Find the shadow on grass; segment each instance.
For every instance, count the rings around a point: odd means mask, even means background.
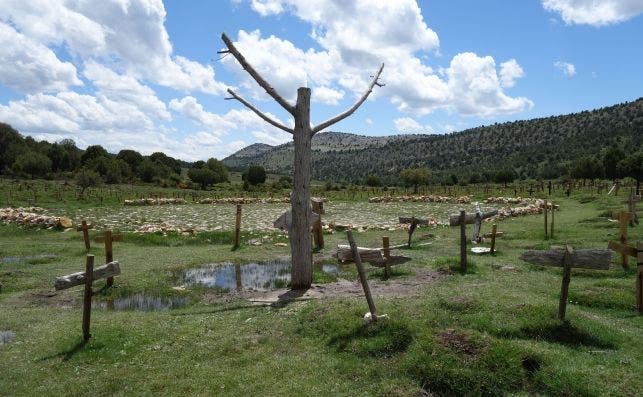
[[[75,355],[83,350],[87,344],[88,346],[88,341],[81,340],[74,345],[70,348],[61,352],[44,357],[39,360],[40,362],[45,361],[56,358],[62,358],[62,361],[67,361],[71,359]],[[94,350],[102,348],[104,346],[101,344],[93,344],[87,349]]]
[[[539,341],[544,341],[552,343],[556,343],[572,347],[590,346],[600,348],[614,349],[617,347],[615,343],[590,333],[572,324],[569,320],[559,322],[528,325],[521,327],[516,331],[500,331],[498,337],[525,339],[533,339]]]
[[[333,347],[339,351],[353,353],[360,356],[383,357],[390,357],[398,353],[404,352],[413,341],[413,336],[410,330],[406,325],[399,322],[387,320],[382,320],[367,324],[361,324],[349,330],[334,336],[329,340],[328,345]]]

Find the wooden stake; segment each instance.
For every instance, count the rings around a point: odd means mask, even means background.
[[[385,263],[385,278],[388,279],[390,275],[390,244],[389,237],[387,236],[383,236],[385,237],[382,237],[383,248],[383,252]]]
[[[239,264],[235,264],[235,273],[236,287],[238,291],[241,291],[242,289],[241,268],[241,265]]]
[[[349,243],[353,252],[353,255],[360,279],[366,298],[372,320],[377,320],[376,308],[372,298],[370,289],[368,283],[361,260],[361,258],[352,234],[352,230],[347,230],[347,235]]]
[[[93,266],[94,264],[94,255],[87,255],[86,259],[85,280],[84,296],[83,307],[83,318],[82,322],[83,340],[86,342],[91,338],[90,329],[91,312],[92,298]]]
[[[555,207],[553,202],[551,202],[551,217],[550,234],[550,238],[553,238],[554,236],[554,219]]]
[[[643,243],[638,243],[637,250],[638,251],[637,256],[637,266],[636,289],[636,302],[639,313],[643,313]]]
[[[104,232],[104,236],[100,236],[95,239],[96,242],[105,244],[105,249],[106,263],[110,263],[114,261],[113,256],[113,241],[123,241],[123,235],[112,235],[111,229]],[[106,287],[111,287],[114,281],[113,277],[108,277],[106,281]]]
[[[548,239],[548,213],[549,209],[548,208],[547,202],[545,199],[543,211],[544,215],[544,235],[545,239]]]
[[[465,210],[461,210],[460,213],[459,223],[460,225],[460,265],[462,273],[466,272],[467,266],[467,253],[466,224],[466,215]]]
[[[621,211],[618,217],[619,221],[620,237],[619,239],[622,244],[627,244],[627,229],[629,221],[630,215],[628,212]],[[622,254],[621,256],[623,269],[629,268],[629,259],[628,255]]]
[[[491,241],[491,246],[490,251],[492,254],[495,253],[495,245],[497,229],[497,224],[493,224],[492,226]]]
[[[564,320],[566,312],[566,307],[568,296],[569,285],[571,276],[571,270],[573,259],[573,250],[571,246],[567,245],[563,264],[564,268],[561,289],[561,293],[559,302],[558,319]]]
[[[84,219],[82,222],[82,226],[78,227],[76,231],[82,231],[86,250],[89,251],[90,249],[90,243],[88,230],[92,228],[92,225],[88,225],[86,221]]]
[[[242,211],[241,207],[241,204],[237,204],[236,207],[235,231],[234,242],[234,248],[236,248],[240,246],[240,238],[241,216]]]

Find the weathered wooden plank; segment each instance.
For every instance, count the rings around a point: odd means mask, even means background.
[[[399,217],[399,223],[404,224],[410,224],[414,223],[418,225],[428,225],[429,222],[428,219],[424,219],[413,217]]]
[[[56,290],[61,290],[70,288],[85,283],[86,276],[86,272],[78,272],[56,278],[54,285]],[[119,263],[118,261],[114,261],[94,269],[92,276],[92,280],[95,280],[103,278],[116,276],[121,273]]]
[[[451,214],[449,220],[450,226],[458,226],[459,224],[460,214]],[[465,217],[465,224],[474,224],[476,219],[476,213],[468,213]],[[480,214],[482,220],[494,216],[498,214],[498,210],[493,210],[488,212]]]
[[[637,251],[638,250],[633,247],[614,241],[609,241],[608,244],[608,249],[615,251],[624,255],[628,255],[634,257],[638,256],[637,255]]]
[[[362,260],[369,262],[384,263],[384,257],[381,250],[378,248],[374,248],[356,247],[359,253]],[[350,245],[338,245],[337,249],[336,254],[337,259],[343,262],[346,261],[353,261],[354,259],[352,250]]]
[[[376,309],[371,293],[365,273],[362,265],[361,256],[358,248],[354,240],[351,230],[347,230],[347,237],[349,241],[350,248],[354,257],[359,276],[365,295],[371,316],[370,317],[373,321],[377,320],[377,314]]]
[[[574,251],[572,255],[572,268],[579,268],[601,270],[608,270],[612,254],[611,250],[599,249],[580,249]],[[549,250],[527,250],[519,257],[524,261],[534,264],[540,265],[562,267],[564,266],[564,257],[567,249],[558,248]]]
[[[290,230],[292,226],[292,210],[287,210],[278,217],[273,223],[273,227],[283,230]],[[320,221],[320,215],[313,212],[309,212],[309,224],[311,228],[315,223]]]

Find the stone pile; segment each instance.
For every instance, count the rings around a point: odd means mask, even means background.
[[[385,203],[408,202],[431,202],[440,203],[463,204],[467,204],[471,203],[471,198],[468,196],[455,197],[432,195],[407,195],[403,196],[380,196],[370,197],[368,201],[370,203]]]
[[[491,222],[502,219],[510,217],[516,217],[520,216],[541,214],[545,205],[545,201],[541,199],[529,199],[531,202],[526,205],[517,207],[513,207],[507,206],[499,209],[497,215],[490,218],[484,220],[487,222]],[[546,207],[551,208],[551,203],[548,202]],[[554,208],[559,209],[559,205],[555,205]]]
[[[175,205],[186,204],[185,200],[181,198],[160,198],[156,199],[152,198],[141,198],[143,199],[124,200],[124,205],[129,206],[141,206],[164,205]]]
[[[0,208],[0,221],[4,223],[45,228],[60,227],[65,228],[69,228],[73,226],[73,222],[69,218],[43,215],[44,209],[37,207],[29,207],[25,208]]]
[[[290,203],[290,199],[287,197],[274,197],[263,198],[241,197],[234,197],[230,198],[205,198],[196,202],[202,204],[253,204],[257,203],[264,204],[271,204]]]
[[[525,206],[534,202],[536,199],[531,198],[513,197],[489,197],[482,202],[488,204],[516,204]]]

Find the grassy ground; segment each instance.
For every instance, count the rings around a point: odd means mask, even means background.
[[[116,288],[97,296],[97,300],[140,293],[161,297],[186,296],[192,301],[187,307],[163,311],[93,311],[91,340],[82,346],[80,327],[82,286],[48,297],[55,277],[83,269],[85,252],[79,232],[25,230],[12,226],[0,226],[0,257],[22,257],[0,264],[0,330],[14,330],[16,337],[0,349],[0,395],[331,395],[418,396],[423,390],[439,395],[497,395],[636,396],[643,388],[643,347],[640,342],[643,320],[634,309],[634,270],[622,270],[617,258],[609,271],[573,271],[566,322],[555,320],[561,279],[561,269],[528,265],[517,258],[524,250],[568,243],[577,248],[605,248],[609,239],[617,239],[618,227],[601,216],[623,206],[620,198],[587,195],[556,199],[563,209],[556,214],[555,238],[544,241],[542,216],[509,219],[499,222],[499,229],[507,234],[499,242],[496,256],[469,256],[472,264],[466,274],[448,271],[457,264],[459,234],[457,228],[420,229],[416,234],[434,233],[433,243],[401,252],[414,259],[395,272],[391,282],[401,282],[414,275],[413,268],[441,269],[451,274],[428,286],[418,295],[375,299],[379,312],[388,314],[390,319],[366,326],[361,318],[367,310],[365,299],[331,299],[293,302],[278,306],[257,306],[232,298],[211,304],[211,292],[201,287],[175,291],[182,270],[213,262],[278,259],[288,255],[288,248],[268,244],[231,249],[229,232],[208,233],[194,237],[125,235],[125,242],[114,244],[115,258],[121,262],[123,274],[116,278]],[[356,233],[359,246],[377,246],[384,232]],[[345,234],[325,235],[327,249],[314,255],[326,258]],[[393,245],[405,241],[405,232],[387,232]],[[643,225],[629,229],[631,241],[642,240]],[[105,261],[100,245],[91,248],[98,264]],[[368,277],[381,278],[381,270],[371,269]],[[352,279],[354,270],[342,275]]]

